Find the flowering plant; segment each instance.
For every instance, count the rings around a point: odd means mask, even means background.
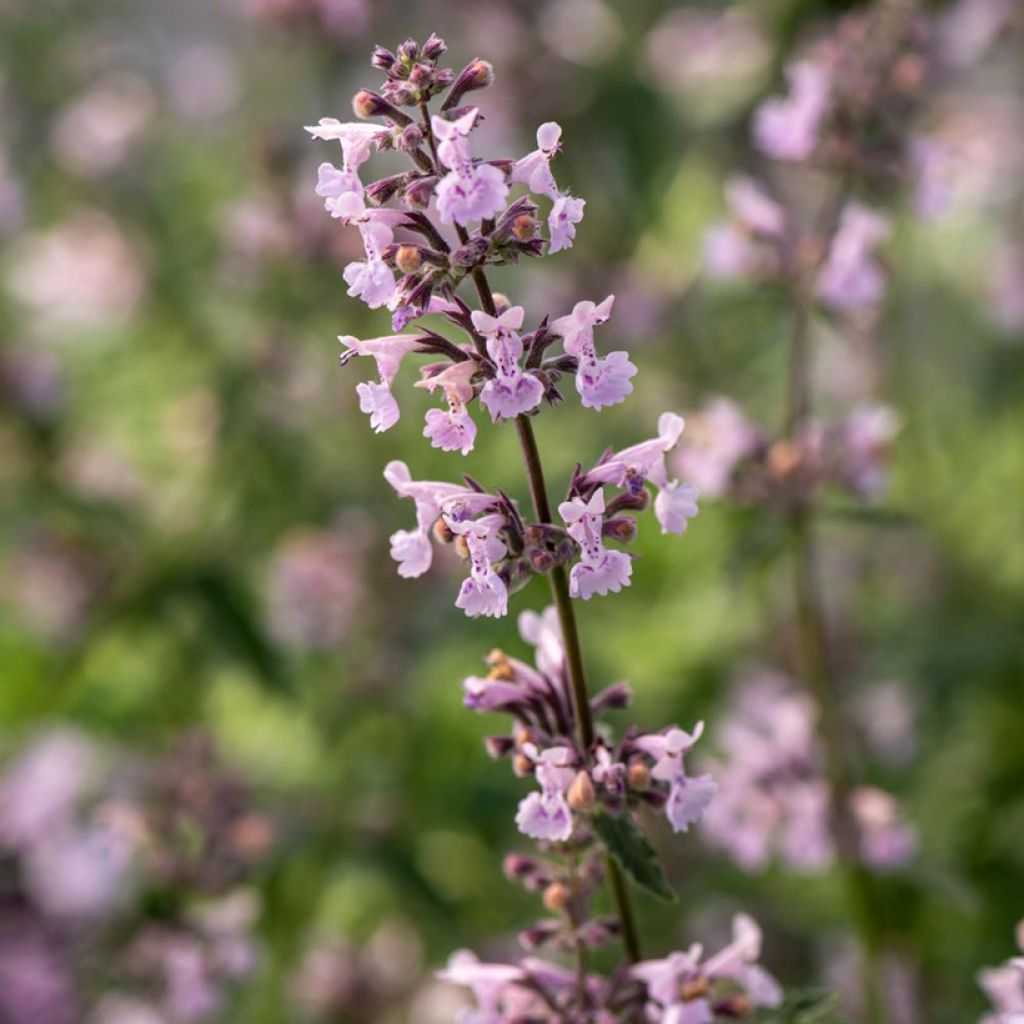
[[[519,159],[483,159],[472,151],[480,110],[465,99],[492,82],[492,66],[477,58],[457,74],[438,65],[446,45],[434,35],[421,44],[408,39],[394,53],[378,46],[371,62],[386,75],[380,92],[363,89],[354,96],[355,124],[326,118],[307,130],[317,139],[340,142],[342,165],[321,164],[316,188],[332,216],[360,231],[366,255],[343,271],[351,296],[392,313],[392,334],[368,340],[342,336],[343,364],[360,355],[374,360],[378,378],[357,385],[361,406],[376,431],[388,430],[401,416],[392,388],[407,355],[428,356],[416,386],[442,394],[446,406],[428,411],[423,433],[433,447],[467,455],[476,442],[475,402],[497,423],[515,423],[532,500],[530,515],[501,487],[488,488],[469,476],[458,482],[416,480],[406,462],[393,461],[384,469],[387,482],[416,508],[416,527],[391,536],[391,552],[401,576],[418,577],[431,566],[434,541],[454,546],[470,566],[455,602],[469,617],[506,615],[510,594],[537,573],[548,576],[554,606],[519,616],[522,637],[535,647],[535,667],[498,650],[489,656],[489,674],[464,681],[466,706],[511,716],[511,732],[488,739],[488,750],[538,786],[522,800],[515,818],[519,830],[539,843],[540,856],[510,855],[505,872],[540,893],[551,916],[524,930],[520,938],[529,953],[546,944],[573,954],[575,970],[529,956],[514,964],[485,964],[468,952],[454,954],[442,978],[471,989],[477,1003],[465,1022],[538,1021],[709,1021],[746,1015],[753,1006],[777,1006],[783,997],[777,983],[759,966],[760,930],[748,916],[736,917],[733,942],[708,958],[698,946],[644,962],[625,877],[665,899],[675,898],[635,815],[644,805],[661,809],[677,833],[699,820],[716,790],[710,775],[689,776],[684,760],[704,729],[671,727],[652,733],[631,726],[618,739],[598,721],[603,711],[628,705],[630,689],[621,683],[590,696],[572,600],[617,592],[630,583],[633,565],[625,546],[636,536],[635,514],[651,505],[663,532],[681,534],[697,511],[697,488],[673,478],[666,459],[685,429],[680,415],[663,413],[654,437],[575,468],[555,519],[531,418],[562,401],[561,381],[570,375],[584,407],[597,411],[629,396],[637,369],[623,350],[600,354],[594,335],[612,314],[614,297],[577,303],[568,313],[527,321],[526,309],[491,291],[487,269],[570,249],[586,204],[557,186],[551,164],[561,148],[561,128],[551,121],[538,127],[537,148]],[[412,169],[364,184],[359,174],[375,150],[401,150]],[[620,938],[626,963],[606,978],[591,971],[587,951]],[[596,917],[591,898],[604,880],[611,887],[616,914]],[[427,324],[435,313],[458,333],[454,340]],[[544,235],[541,204],[549,204]]]

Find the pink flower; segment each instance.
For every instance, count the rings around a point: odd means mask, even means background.
[[[838,229],[832,241],[828,256],[819,273],[817,284],[817,293],[822,302],[839,312],[855,312],[875,306],[884,295],[885,279],[882,270],[874,257],[874,250],[890,233],[889,222],[879,214],[856,202],[850,202],[843,212]]]
[[[475,361],[469,359],[453,363],[440,373],[417,382],[416,386],[425,388],[432,392],[439,387],[443,387],[448,406],[448,410],[432,409],[427,412],[423,435],[431,440],[432,447],[448,451],[460,451],[464,455],[473,449],[477,428],[466,408],[466,404],[473,395],[473,389],[469,379],[479,370]]]
[[[413,531],[398,531],[390,537],[392,558],[399,563],[398,574],[407,578],[418,577],[428,570],[432,562],[431,529],[444,510],[448,509],[459,514],[466,510],[482,512],[495,501],[492,497],[456,484],[431,481],[413,481],[406,463],[397,460],[387,463],[383,476],[400,496],[411,498],[416,506],[417,529]]]
[[[605,509],[603,490],[599,488],[586,505],[579,497],[559,504],[559,513],[568,525],[568,533],[581,546],[581,559],[570,572],[570,596],[588,599],[595,594],[604,595],[610,592],[617,592],[629,583],[632,570],[631,558],[623,552],[604,549],[602,537],[603,514]]]
[[[316,193],[327,200],[335,200],[348,193],[363,195],[363,186],[358,173],[359,167],[369,158],[374,144],[382,135],[381,129],[373,125],[358,123],[342,123],[332,118],[322,118],[318,125],[305,127],[315,139],[337,139],[341,144],[343,155],[343,166],[339,169],[327,161],[319,165]],[[329,201],[326,208],[332,209]]]
[[[548,217],[549,237],[548,255],[570,248],[575,240],[576,232],[576,225],[582,221],[585,200],[562,194],[554,203]]]
[[[892,442],[899,430],[899,419],[892,409],[885,406],[872,406],[857,410],[848,417],[841,427],[841,443],[839,472],[844,482],[856,492],[869,499],[878,497],[885,488],[888,477],[888,456]]]
[[[361,193],[349,191],[327,201],[327,207],[335,218],[357,226],[364,244],[365,260],[348,263],[343,272],[343,278],[349,286],[348,295],[362,299],[370,309],[375,309],[390,304],[395,297],[395,274],[383,259],[383,251],[393,240],[393,228],[406,216],[401,210],[379,209],[367,209]]]
[[[538,148],[516,162],[510,175],[509,182],[526,184],[531,192],[545,195],[556,201],[560,198],[559,191],[550,168],[550,162],[560,149],[561,128],[556,122],[546,122],[539,127],[536,134]]]
[[[440,980],[456,985],[467,987],[472,991],[477,1004],[477,1012],[468,1012],[463,1018],[467,1024],[498,1024],[505,1019],[502,1006],[510,988],[527,982],[527,976],[522,969],[513,965],[482,963],[472,951],[462,950],[452,954],[445,970],[436,974]]]
[[[703,733],[703,722],[699,722],[692,735],[676,727],[663,734],[643,736],[635,741],[636,746],[654,759],[655,763],[651,773],[653,778],[668,783],[670,788],[668,801],[666,805],[666,816],[675,832],[687,831],[690,825],[699,820],[712,798],[717,788],[711,776],[706,774],[691,779],[686,775],[683,759]]]
[[[762,103],[755,114],[753,128],[754,140],[759,149],[767,155],[776,159],[798,161],[808,158],[817,146],[819,126],[829,106],[831,86],[830,79],[826,72],[806,59],[790,65],[786,71],[791,93],[787,99],[773,98]]]
[[[353,336],[339,336],[339,340],[344,347],[341,357],[342,366],[356,356],[370,356],[375,360],[380,378],[379,382],[365,382],[357,385],[361,411],[370,415],[372,428],[377,432],[386,431],[396,423],[400,416],[399,408],[391,393],[390,387],[405,356],[419,347],[422,341],[418,336],[398,334],[363,341]]]
[[[534,646],[536,652],[535,661],[540,672],[551,678],[560,679],[564,670],[565,660],[564,642],[557,610],[554,606],[549,606],[540,614],[529,610],[521,612],[518,621],[519,632],[524,641]]]
[[[494,514],[477,520],[461,521],[445,515],[445,521],[453,532],[466,537],[470,561],[470,577],[463,582],[455,604],[470,617],[501,617],[507,613],[508,599],[508,588],[494,568],[494,564],[506,554],[505,543],[496,535],[504,524],[504,517]]]
[[[524,372],[518,364],[524,349],[517,331],[522,325],[524,317],[523,307],[517,306],[508,309],[496,318],[477,310],[472,313],[472,321],[475,327],[486,340],[487,351],[495,367],[495,376],[486,383],[480,395],[480,401],[489,411],[493,421],[512,418],[535,408],[543,397],[544,389],[540,381],[529,372]]]
[[[684,428],[684,418],[666,411],[658,420],[658,437],[612,454],[584,477],[587,483],[606,483],[625,488],[632,493],[639,493],[647,480],[659,489],[655,504],[655,513],[663,532],[683,533],[690,519],[697,514],[696,499],[699,491],[691,484],[681,484],[676,480],[668,480],[666,454],[674,448]]]
[[[564,796],[577,771],[571,766],[574,758],[572,750],[567,747],[553,747],[536,755],[535,775],[542,791],[531,793],[521,802],[515,820],[520,831],[536,840],[565,841],[571,836],[573,827],[572,812]]]
[[[551,331],[563,337],[565,352],[578,358],[576,385],[584,406],[596,409],[621,402],[633,390],[630,381],[638,369],[629,361],[625,352],[612,352],[607,357],[599,358],[594,348],[593,331],[594,327],[608,320],[615,296],[609,296],[599,305],[589,301],[578,302],[570,314],[553,321],[550,326]]]
[[[710,276],[725,279],[744,278],[773,271],[779,262],[774,244],[784,236],[786,228],[785,212],[782,206],[764,192],[756,182],[746,177],[733,177],[726,184],[726,197],[730,210],[730,219],[712,227],[705,240],[705,265]]]
[[[454,122],[434,115],[431,122],[433,131],[438,143],[438,154],[441,162],[451,170],[438,184],[436,189],[437,207],[442,223],[467,225],[472,221],[493,217],[503,209],[506,204],[509,189],[502,171],[489,163],[474,163],[469,147],[468,135],[476,120],[477,110],[473,108]]]

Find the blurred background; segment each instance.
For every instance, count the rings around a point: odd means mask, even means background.
[[[450,1021],[461,1003],[430,976],[461,945],[504,956],[536,909],[500,872],[525,784],[485,756],[480,741],[496,724],[462,709],[460,683],[495,645],[524,656],[514,619],[470,622],[452,607],[462,567],[447,556],[417,582],[397,579],[386,538],[413,518],[380,477],[388,459],[405,458],[417,478],[444,478],[462,467],[527,499],[513,433],[484,427],[466,461],[431,450],[419,435],[429,396],[405,388],[400,425],[372,435],[353,392],[359,373],[338,368],[336,334],[386,334],[387,318],[346,297],[339,270],[358,255],[358,237],[332,221],[313,192],[317,163],[333,156],[301,130],[324,115],[348,119],[350,94],[377,81],[368,50],[437,31],[455,67],[478,55],[496,64],[479,149],[514,157],[532,148],[536,124],[553,118],[565,128],[557,180],[588,202],[574,252],[495,280],[535,316],[616,293],[610,334],[640,367],[633,400],[595,417],[571,401],[537,425],[555,490],[576,461],[649,435],[661,409],[693,410],[726,394],[762,424],[780,423],[790,314],[784,294],[755,284],[710,282],[702,271],[705,233],[724,215],[723,178],[763,164],[749,144],[750,111],[779,88],[788,55],[852,5],[801,0],[674,4],[655,0],[175,0],[8,0],[0,14],[0,574],[0,1022],[127,1024]],[[895,225],[882,253],[891,282],[881,315],[852,333],[821,323],[818,371],[823,408],[841,410],[868,396],[897,410],[890,487],[872,508],[823,510],[824,584],[840,647],[845,707],[865,778],[897,795],[917,836],[913,860],[883,877],[888,987],[896,1021],[960,1024],[984,1012],[974,972],[1007,958],[1024,904],[1024,123],[1024,31],[1014,2],[964,0],[928,9],[945,73],[919,114],[919,129],[944,145],[940,169],[877,197]],[[579,610],[593,681],[631,680],[641,723],[708,721],[711,738],[741,679],[765,670],[794,673],[788,576],[778,522],[764,510],[708,500],[682,540],[642,522],[633,586]],[[767,929],[765,962],[786,984],[835,986],[857,1012],[855,949],[839,878],[772,865],[746,872],[695,834],[675,838],[655,827],[680,904],[639,903],[648,948],[673,949],[748,909]],[[543,580],[519,594],[513,610],[545,606]]]

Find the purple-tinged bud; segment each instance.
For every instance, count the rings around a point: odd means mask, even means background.
[[[380,179],[369,184],[365,190],[367,199],[374,205],[380,206],[392,199],[399,189],[404,187],[408,179],[408,174],[403,173]]]
[[[419,246],[412,244],[399,245],[395,254],[395,266],[402,274],[411,274],[419,270],[423,262],[421,251]]]
[[[396,148],[403,152],[411,152],[417,149],[423,143],[423,135],[422,131],[418,125],[414,123],[405,127],[396,140]]]
[[[422,90],[432,84],[433,78],[433,70],[431,66],[422,62],[419,62],[412,67],[409,77],[409,82],[418,89]]]
[[[532,775],[534,770],[534,765],[531,759],[524,754],[520,753],[515,755],[512,765],[514,774],[520,777],[526,777]]]
[[[543,905],[553,913],[560,913],[565,911],[569,904],[572,894],[568,886],[560,881],[554,881],[545,888],[542,898]]]
[[[455,75],[451,69],[446,68],[437,70],[434,75],[433,82],[435,91],[439,91],[444,89],[451,85],[454,80]]]
[[[575,558],[577,550],[575,543],[571,539],[567,538],[560,543],[555,553],[558,562],[562,564],[567,564]]]
[[[441,110],[449,110],[457,105],[465,94],[491,85],[494,79],[494,68],[489,62],[476,57],[471,61],[459,72],[443,105]]]
[[[410,117],[397,109],[382,96],[366,89],[361,89],[353,98],[353,111],[358,118],[365,120],[382,116],[388,118],[398,125],[405,126],[413,122]]]
[[[532,729],[520,722],[516,722],[513,731],[513,736],[517,747],[521,748],[529,743],[536,743],[537,738]]]
[[[414,209],[425,209],[429,206],[438,178],[434,176],[427,176],[413,180],[405,190],[404,197],[405,204]]]
[[[627,682],[619,681],[599,692],[591,701],[591,709],[596,715],[605,710],[619,710],[627,708],[631,704],[632,692]]]
[[[556,563],[555,556],[549,551],[539,548],[535,548],[530,551],[530,562],[534,571],[538,573],[547,573]]]
[[[419,50],[419,46],[415,40],[408,38],[399,46],[397,52],[398,58],[407,64],[411,65],[416,60]]]
[[[567,795],[567,801],[571,809],[575,811],[587,811],[594,807],[596,800],[596,792],[590,774],[582,769],[575,777],[569,787]]]
[[[436,60],[446,52],[447,48],[445,41],[434,33],[432,32],[423,45],[421,52],[422,57],[427,60]]]
[[[390,70],[395,63],[397,57],[390,51],[381,45],[376,45],[373,50],[371,61],[372,66],[386,72]]]
[[[419,95],[415,88],[398,79],[390,79],[382,88],[381,93],[387,101],[400,106],[410,106],[418,103]]]
[[[452,255],[452,262],[456,265],[468,268],[476,266],[483,261],[490,247],[490,243],[488,239],[478,236],[456,250]]]
[[[506,855],[503,861],[503,873],[509,881],[520,881],[537,873],[540,869],[540,862],[534,858],[517,852],[513,852]]]
[[[663,809],[667,801],[668,797],[667,793],[661,790],[652,788],[647,790],[638,792],[639,798],[652,807],[658,810]]]
[[[490,652],[485,660],[489,668],[488,678],[510,681],[515,680],[515,672],[508,655],[498,647]]]
[[[520,944],[528,951],[532,951],[549,942],[556,937],[562,927],[560,921],[542,921],[519,932],[518,937]]]
[[[614,934],[605,921],[593,920],[584,923],[579,929],[578,934],[585,945],[590,948],[599,948],[608,944],[614,938]]]
[[[493,295],[493,299],[497,312],[499,315],[507,311],[511,306],[510,299],[504,293],[494,292]]]
[[[485,737],[484,742],[485,749],[489,757],[494,760],[498,760],[508,755],[514,748],[514,743],[511,737],[502,735],[493,735]]]
[[[537,218],[528,213],[522,213],[513,220],[510,225],[510,232],[517,241],[526,242],[534,239],[537,235],[539,228]]]
[[[608,502],[605,515],[612,516],[623,510],[636,511],[644,511],[650,504],[650,495],[646,488],[641,487],[636,491],[623,491]]]
[[[602,525],[602,536],[628,545],[636,538],[637,528],[635,520],[627,516],[616,516],[605,521]]]

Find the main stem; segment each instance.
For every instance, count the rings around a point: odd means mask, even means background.
[[[848,769],[839,696],[817,566],[813,505],[799,494],[787,510],[800,655],[805,681],[818,707],[824,750],[826,775],[830,792],[829,824],[849,901],[863,945],[863,981],[866,1020],[871,1024],[883,1024],[886,1020],[879,970],[880,932],[873,885],[859,857],[857,829],[850,810],[851,779]],[[795,288],[795,317],[790,349],[785,424],[787,434],[792,440],[811,412],[812,359],[810,301],[799,281]]]

